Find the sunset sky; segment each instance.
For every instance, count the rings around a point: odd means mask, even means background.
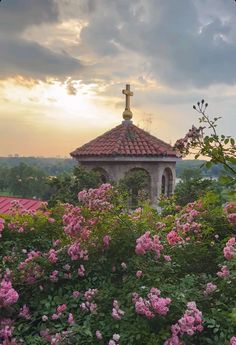
[[[45,0],[1,0],[0,5],[0,156],[11,154],[46,156],[66,156],[77,147],[121,123],[124,106],[124,96],[122,90],[126,83],[130,83],[134,96],[131,101],[134,123],[169,143],[173,143],[180,137],[184,135],[193,123],[197,124],[197,114],[192,110],[192,105],[203,98],[209,102],[209,114],[223,116],[218,129],[222,133],[236,137],[236,5],[235,0]]]

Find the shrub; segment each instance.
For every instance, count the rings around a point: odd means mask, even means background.
[[[234,214],[236,205],[230,203],[223,209],[213,195],[209,195],[180,209],[172,202],[171,207],[173,212],[160,215],[147,206],[131,212],[125,211],[115,189],[106,183],[97,189],[80,192],[78,205],[62,204],[51,210],[46,209],[30,214],[26,212],[17,205],[13,205],[11,215],[2,217],[0,223],[2,261],[0,265],[0,343],[5,345],[16,344],[34,345],[59,344],[159,345],[168,344],[215,344],[228,345],[233,342],[236,334],[236,304],[235,300],[236,286],[235,282],[236,246],[233,234],[235,230]]]

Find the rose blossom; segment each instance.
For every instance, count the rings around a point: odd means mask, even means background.
[[[103,238],[103,242],[104,248],[108,248],[109,247],[110,239],[111,239],[109,235],[105,235]]]
[[[230,345],[236,345],[236,338],[234,335],[230,340]]]
[[[74,324],[74,318],[72,313],[69,313],[68,320],[69,325],[70,324]]]
[[[121,266],[125,271],[127,268],[127,264],[124,262],[123,263],[122,261]]]
[[[164,260],[168,262],[171,262],[172,261],[171,256],[167,255],[164,255]]]
[[[102,333],[98,330],[96,330],[96,334],[95,332],[96,336],[96,337],[98,340],[102,340],[103,338]]]
[[[142,276],[143,272],[140,270],[139,269],[136,273],[136,277],[139,278]]]
[[[61,304],[63,305],[59,305],[57,308],[57,313],[59,314],[63,312],[67,309],[67,305],[65,304]]]
[[[117,343],[119,341],[120,337],[120,335],[118,334],[113,334],[113,341],[114,339]]]
[[[108,344],[109,345],[116,345],[116,342],[114,340],[110,340]]]

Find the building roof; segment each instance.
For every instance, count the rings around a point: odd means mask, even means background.
[[[0,196],[0,214],[8,214],[12,205],[12,202],[15,201],[19,202],[25,210],[32,211],[34,211],[40,208],[43,202],[38,200],[22,198],[14,197]]]
[[[77,158],[102,157],[166,157],[178,158],[177,154],[172,147],[168,144],[145,131],[136,126],[130,121],[126,120],[121,124],[100,136],[80,147],[70,153],[72,157]]]

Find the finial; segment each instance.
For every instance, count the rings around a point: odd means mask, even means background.
[[[126,89],[122,90],[122,92],[126,97],[126,102],[125,109],[123,113],[123,116],[124,120],[131,120],[133,115],[130,109],[130,97],[133,96],[133,92],[130,91],[130,85],[128,84],[126,84]]]

